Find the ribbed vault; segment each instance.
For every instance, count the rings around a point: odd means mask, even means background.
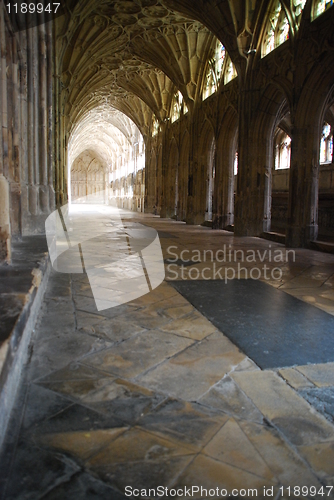
[[[133,145],[140,141],[140,131],[132,121],[123,113],[117,110],[102,105],[84,113],[77,125],[72,129],[69,141],[69,165],[84,151],[88,149],[96,151],[106,165],[111,168],[119,155],[128,152]]]
[[[177,90],[181,91],[190,112],[202,87],[205,62],[212,54],[216,38],[212,31],[198,20],[199,15],[193,15],[194,9],[181,4],[182,14],[178,10],[178,6],[169,1],[139,0],[130,1],[122,0],[101,2],[97,3],[93,0],[82,0],[69,5],[67,15],[57,21],[57,68],[61,89],[61,106],[65,119],[67,135],[81,118],[81,114],[98,106],[112,107],[124,113],[134,121],[144,136],[149,132],[153,115],[162,123],[168,116],[173,96]],[[226,30],[224,43],[233,49],[233,44],[229,39],[231,34]],[[230,7],[226,5],[227,10],[231,19]]]

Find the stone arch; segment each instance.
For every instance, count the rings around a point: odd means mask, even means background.
[[[234,165],[235,153],[237,149],[238,129],[238,115],[234,108],[230,106],[224,115],[220,125],[217,142],[215,188],[214,195],[213,218],[213,227],[219,229],[223,229],[234,224],[234,193],[235,189],[234,174]]]
[[[318,236],[319,168],[320,137],[325,114],[334,97],[334,68],[331,62],[332,56],[329,51],[321,60],[313,66],[309,72],[309,76],[303,86],[294,117],[293,138],[291,152],[290,187],[289,192],[287,242],[287,246],[308,247],[310,242],[316,240]]]
[[[244,122],[242,133],[239,128],[239,173],[237,181],[236,210],[235,218],[237,234],[258,235],[271,230],[271,208],[273,153],[273,144],[275,125],[281,118],[283,110],[287,109],[288,98],[281,85],[271,83],[265,89],[258,104],[256,112],[248,127],[249,131],[245,128]],[[244,202],[247,197],[247,203]]]

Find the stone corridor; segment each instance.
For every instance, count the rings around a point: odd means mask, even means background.
[[[265,250],[284,249],[282,245],[255,238],[237,238],[231,233],[185,224],[148,215],[124,212],[121,217],[153,227],[159,232],[166,268],[166,279],[157,289],[127,304],[98,312],[86,275],[58,273],[52,270],[34,333],[0,463],[2,500],[45,499],[127,499],[125,487],[144,489],[139,498],[155,498],[147,489],[162,486],[176,489],[197,486],[207,489],[207,493],[195,492],[193,498],[220,498],[209,489],[242,490],[239,497],[251,497],[250,489],[257,489],[258,498],[264,498],[264,488],[273,488],[273,498],[334,498],[334,363],[307,364],[263,370],[224,335],[224,327],[218,329],[173,286],[188,279],[210,265],[205,279],[214,278],[213,263],[179,258],[171,270],[171,245],[174,253],[187,256],[210,249],[214,253],[225,246],[240,250],[259,250],[260,261]],[[293,260],[279,264],[264,260],[270,269],[278,266],[283,270],[281,279],[262,280],[308,304],[309,312],[323,310],[330,319],[334,314],[334,256],[314,251],[298,249]],[[293,486],[305,487],[302,497]],[[177,267],[179,281],[174,281]],[[296,351],[304,348],[296,343]],[[249,334],[246,322],[245,335]]]

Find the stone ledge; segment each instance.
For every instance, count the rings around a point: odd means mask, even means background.
[[[41,236],[24,237],[21,241],[13,244],[12,264],[0,266],[0,395],[0,447],[2,442],[7,426],[19,383],[22,370],[27,358],[30,339],[45,290],[50,270],[50,266],[45,238]]]
[[[286,238],[285,234],[283,234],[275,232],[263,232],[261,235],[262,238],[271,241],[282,244],[285,244],[286,240]]]
[[[310,243],[310,247],[311,249],[333,254],[334,252],[334,243],[330,242],[322,241],[317,241],[319,240],[315,241],[311,241]]]

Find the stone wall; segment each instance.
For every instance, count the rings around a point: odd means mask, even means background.
[[[318,209],[318,223],[319,229],[318,238],[330,239],[334,239],[334,164],[324,164],[320,165],[319,180]],[[272,226],[272,230],[281,232],[285,232],[286,228],[288,211],[289,177],[290,169],[278,170],[273,172],[272,210],[271,214]]]
[[[44,232],[44,220],[54,208],[54,172],[52,162],[53,134],[52,117],[52,76],[53,72],[52,51],[52,24],[50,23],[24,30],[14,32],[3,2],[0,6],[0,49],[1,53],[0,68],[0,121],[1,125],[0,146],[0,173],[8,183],[9,224],[6,229],[1,227],[0,243],[2,251],[1,259],[10,259],[10,246],[7,239]],[[6,198],[0,197],[1,213],[6,212]]]
[[[162,123],[158,134],[147,137],[146,146],[150,155],[146,164],[146,212],[157,211],[163,217],[173,217],[191,224],[203,224],[208,217],[208,188],[212,188],[212,223],[215,228],[229,227],[233,222],[236,235],[258,236],[272,227],[286,232],[288,246],[306,246],[320,234],[326,234],[334,239],[334,226],[332,221],[334,185],[332,168],[319,165],[321,131],[324,122],[334,103],[334,53],[328,48],[334,41],[334,32],[330,27],[334,17],[334,9],[330,9],[317,19],[312,21],[310,11],[306,9],[300,30],[290,39],[264,57],[259,54],[260,46],[248,55],[247,71],[243,64],[238,69],[238,78],[226,84],[222,82],[217,92],[203,101],[198,93],[191,112],[181,114],[176,122],[166,121]],[[274,172],[274,134],[277,126],[288,122],[293,124],[290,130],[292,142],[290,176],[283,172]],[[238,150],[238,176],[234,190],[234,158]],[[210,157],[213,143],[215,152]]]

